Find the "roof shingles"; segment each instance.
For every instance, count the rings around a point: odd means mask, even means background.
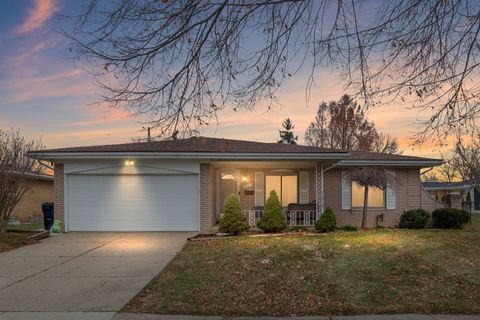
[[[157,141],[149,142],[92,146],[78,147],[51,149],[42,151],[42,153],[83,153],[104,152],[108,153],[135,152],[152,152],[213,153],[258,153],[260,154],[271,153],[350,153],[348,160],[396,161],[438,161],[438,159],[432,159],[400,155],[394,155],[377,153],[360,151],[350,151],[309,146],[283,144],[277,143],[268,143],[228,139],[205,137],[194,137],[185,139]]]

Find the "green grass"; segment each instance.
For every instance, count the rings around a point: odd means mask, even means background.
[[[167,267],[131,301],[124,307],[123,312],[238,316],[285,315],[325,315],[399,313],[457,313],[480,314],[480,232],[465,230],[384,230],[349,232],[340,231],[326,235],[296,235],[260,237],[236,237],[216,240],[189,242]]]
[[[467,229],[473,229],[479,231],[480,231],[480,214],[473,214],[472,217],[472,222],[470,226],[467,226]]]
[[[18,247],[35,242],[36,241],[28,240],[26,239],[33,233],[21,232],[8,232],[4,234],[0,234],[0,252],[5,252]]]
[[[40,229],[43,230],[44,226],[43,223],[39,222],[37,223],[29,223],[14,225],[8,225],[7,230],[14,231],[32,231]]]

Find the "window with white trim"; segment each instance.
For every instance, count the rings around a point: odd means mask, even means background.
[[[275,190],[281,202],[282,206],[286,207],[291,203],[298,203],[298,175],[265,175],[265,202],[269,195],[272,190]]]
[[[369,187],[368,198],[368,208],[385,208],[385,190],[375,187]],[[365,188],[354,181],[352,181],[352,208],[363,208],[364,202],[364,194]]]

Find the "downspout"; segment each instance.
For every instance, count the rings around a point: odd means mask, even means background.
[[[337,166],[339,164],[337,163],[336,163],[332,165],[323,170],[322,169],[322,173],[327,171]],[[322,163],[322,167],[323,169],[323,165]]]
[[[424,192],[426,192],[423,187],[422,181],[421,180],[421,176],[420,179],[420,192],[419,196],[420,202],[420,208],[423,208],[422,197]],[[420,176],[422,175],[431,171],[435,168],[432,166],[427,170],[423,172],[420,172]]]
[[[321,198],[320,211],[320,215],[324,212],[325,208],[325,200],[324,181],[324,173],[329,170],[337,166],[339,164],[337,163],[336,163],[324,169],[323,165],[323,161],[321,164],[320,172],[321,176]],[[318,162],[317,164],[317,175],[318,173]],[[317,209],[318,211],[318,206]]]
[[[323,165],[323,161],[321,164],[321,189],[322,194],[321,201],[322,199],[321,208],[321,215],[324,212],[325,208],[325,199],[324,182],[324,176]]]
[[[430,167],[429,169],[425,171],[420,173],[420,175],[422,175],[429,172],[434,169],[434,167]]]
[[[315,190],[316,208],[316,218],[318,221],[319,215],[319,207],[320,205],[318,199],[319,201],[319,189],[318,174],[319,173],[318,166],[319,164],[317,160],[315,168],[315,182],[316,186]],[[323,190],[322,191],[323,193]]]

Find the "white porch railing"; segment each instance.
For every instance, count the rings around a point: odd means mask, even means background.
[[[263,215],[264,210],[243,210],[243,212],[246,216],[248,224],[253,227],[256,226],[257,223]]]
[[[317,217],[316,210],[290,210],[284,209],[283,212],[288,226],[313,226],[315,223]],[[263,215],[264,210],[243,210],[244,214],[246,215],[248,224],[253,227],[254,227]]]

